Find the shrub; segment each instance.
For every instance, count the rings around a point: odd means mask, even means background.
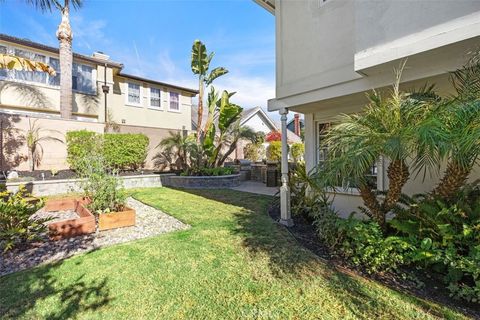
[[[244,158],[250,160],[254,162],[262,160],[265,156],[265,149],[262,144],[252,143],[251,143],[244,147]]]
[[[476,302],[480,301],[480,186],[475,184],[466,186],[456,194],[452,201],[446,201],[438,196],[421,195],[410,198],[403,196],[403,202],[405,206],[396,208],[396,216],[389,224],[415,248],[410,257],[412,262],[419,266],[442,275],[452,296]]]
[[[280,141],[281,141],[281,133],[277,131],[270,131],[265,137],[265,141],[269,142]]]
[[[126,195],[114,171],[113,174],[106,171],[105,159],[103,157],[100,153],[93,153],[84,157],[78,162],[79,166],[77,172],[80,178],[84,178],[81,182],[81,186],[83,190],[83,195],[91,200],[91,203],[88,205],[89,209],[98,214],[119,211],[123,210],[125,203]]]
[[[281,160],[281,148],[282,150],[281,142],[279,141],[273,141],[268,145],[266,153],[267,159],[267,160],[272,161],[277,161],[277,162]]]
[[[305,151],[304,144],[302,143],[295,143],[291,145],[290,151],[291,155],[295,163],[299,161],[300,161],[303,156]]]
[[[67,162],[72,170],[77,170],[78,166],[79,166],[78,162],[94,150],[99,150],[101,147],[101,135],[97,134],[97,133],[85,130],[81,130],[79,131],[71,131],[67,132],[66,136],[67,148]]]
[[[42,239],[42,235],[48,230],[45,224],[50,219],[41,219],[32,217],[39,209],[43,207],[43,199],[32,199],[31,196],[24,187],[20,187],[19,191],[14,194],[7,191],[0,192],[0,247],[5,251],[12,249],[16,246],[32,241],[37,241]]]
[[[115,133],[104,133],[103,152],[107,166],[111,168],[124,170],[125,169],[130,169],[135,170],[141,167],[145,161],[148,152],[149,138],[143,134],[137,134],[127,133],[123,134]]]
[[[207,168],[203,168],[186,170],[179,175],[184,176],[217,176],[230,175],[236,172],[234,167],[223,167]]]

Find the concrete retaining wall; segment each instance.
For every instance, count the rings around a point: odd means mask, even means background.
[[[16,192],[21,185],[23,185],[35,196],[49,196],[58,194],[62,194],[81,191],[79,184],[80,179],[67,179],[63,180],[34,181],[30,182],[6,182],[7,190],[14,192]],[[150,175],[142,175],[136,176],[120,177],[121,180],[125,189],[141,188],[148,187],[162,187],[163,185],[162,181],[167,178],[171,174],[152,174]]]
[[[164,175],[162,181],[163,185],[178,188],[206,189],[225,188],[235,187],[240,185],[240,174],[233,174],[235,175],[215,176],[180,176],[172,175],[168,176]]]

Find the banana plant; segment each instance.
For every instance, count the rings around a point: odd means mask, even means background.
[[[235,93],[229,93],[224,90],[220,99],[216,103],[218,122],[217,126],[214,125],[210,125],[204,139],[203,148],[205,153],[208,158],[207,162],[207,166],[212,167],[216,166],[218,157],[224,144],[222,143],[231,126],[239,119],[243,108],[230,102],[229,99]],[[217,135],[217,128],[218,126],[218,138]]]
[[[14,70],[33,71],[45,72],[52,76],[57,75],[54,69],[45,63],[34,61],[24,58],[11,55],[4,54],[0,54],[0,69]]]
[[[199,40],[195,40],[192,46],[191,59],[191,69],[194,74],[198,75],[199,87],[199,95],[197,119],[197,144],[202,142],[204,133],[208,130],[208,128],[202,129],[203,105],[204,92],[206,87],[210,86],[215,79],[229,72],[228,70],[222,67],[218,67],[208,72],[212,58],[214,57],[214,52],[208,53],[205,45]]]

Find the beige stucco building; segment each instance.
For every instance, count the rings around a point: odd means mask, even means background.
[[[468,54],[480,47],[480,0],[458,0],[454,1],[434,0],[430,1],[412,0],[401,1],[389,0],[310,0],[300,1],[278,0],[254,0],[275,16],[276,30],[276,96],[268,104],[269,111],[296,111],[305,115],[305,137],[306,151],[305,156],[307,168],[312,169],[323,159],[318,147],[323,127],[334,121],[339,114],[357,112],[366,104],[365,93],[372,89],[386,88],[394,82],[394,70],[404,58],[408,60],[402,76],[402,88],[417,87],[426,83],[435,84],[440,92],[445,94],[452,90],[448,80],[448,73],[462,66],[468,60]],[[345,215],[356,209],[361,203],[357,190],[338,190],[334,201],[336,209]],[[432,177],[424,181],[417,179],[410,180],[405,189],[408,194],[431,190],[439,177]],[[385,170],[385,163],[379,162],[372,172],[377,182],[378,189],[383,190],[389,188]],[[472,179],[479,176],[477,171]]]
[[[192,98],[197,94],[195,90],[123,73],[123,64],[110,60],[108,55],[97,52],[89,56],[74,54],[72,75],[73,79],[73,118],[79,120],[101,122],[105,122],[105,97],[107,101],[106,107],[108,119],[120,124],[153,128],[191,130],[191,120]],[[60,95],[59,88],[60,78],[58,54],[58,49],[27,40],[0,34],[0,52],[28,58],[46,63],[57,71],[57,75],[53,77],[45,73],[13,70],[0,70],[0,112],[27,114],[54,117],[59,117],[60,103]],[[106,85],[110,88],[108,94],[103,94],[102,85]]]

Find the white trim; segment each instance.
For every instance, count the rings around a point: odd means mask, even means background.
[[[262,108],[259,107],[256,112],[254,112],[244,119],[242,119],[240,124],[243,125],[255,115],[260,112],[260,113],[272,128],[275,130],[279,131],[279,129],[266,113],[264,112]]]
[[[147,105],[149,109],[163,111],[162,102],[162,96],[163,92],[162,88],[158,87],[149,86],[148,88],[147,86],[148,93],[147,97],[148,101]],[[154,89],[159,90],[160,94],[159,99],[160,105],[159,107],[151,105],[151,90]]]
[[[143,98],[142,91],[143,84],[134,82],[125,82],[126,86],[125,97],[125,105],[128,106],[134,107],[143,108],[142,103]],[[130,102],[128,98],[129,98],[129,84],[138,85],[139,87],[139,98],[140,102],[138,103],[139,104]]]
[[[355,71],[360,71],[378,65],[427,51],[475,37],[480,36],[480,12],[476,12],[424,30],[389,42],[357,52],[354,56],[354,67]]]

